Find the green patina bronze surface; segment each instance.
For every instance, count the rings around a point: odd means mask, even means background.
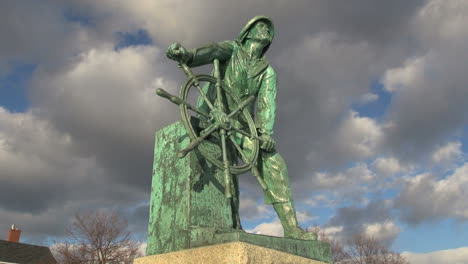
[[[191,232],[200,228],[208,227],[231,232],[236,228],[241,228],[239,219],[233,216],[233,207],[231,203],[224,195],[224,175],[218,170],[209,164],[197,151],[193,151],[180,160],[177,156],[178,151],[189,145],[189,138],[181,121],[177,122],[157,132],[155,139],[155,149],[150,206],[150,214],[147,247],[147,255],[163,253],[190,248],[190,240]],[[219,155],[220,149],[213,144],[213,155]]]
[[[329,262],[330,256],[330,248],[327,243],[319,241],[310,241],[251,234],[239,230],[238,219],[233,215],[232,204],[225,198],[223,173],[207,163],[201,154],[196,151],[191,152],[183,159],[176,158],[179,150],[184,148],[189,144],[189,139],[182,122],[177,122],[158,131],[155,138],[155,146],[154,165],[150,206],[150,215],[147,246],[147,255],[159,254],[203,246],[239,241],[273,249],[308,258]],[[213,143],[213,155],[220,155],[220,149]],[[194,127],[198,126],[196,120],[191,120]]]
[[[236,40],[219,42],[192,49],[186,49],[177,42],[168,47],[167,56],[176,61],[188,77],[178,97],[158,88],[157,94],[180,106],[181,121],[157,132],[156,140],[147,255],[222,242],[221,237],[243,239],[247,242],[325,261],[329,260],[329,246],[325,243],[313,241],[317,239],[316,233],[306,231],[299,227],[296,217],[286,164],[275,148],[275,143],[272,138],[276,112],[277,77],[273,68],[268,62],[265,55],[274,37],[274,25],[268,17],[258,16],[248,22]],[[236,175],[251,171],[264,192],[265,203],[272,204],[284,229],[285,238],[264,238],[232,230],[241,230],[239,215],[239,193]],[[212,75],[195,75],[190,68],[213,63],[214,68]],[[189,94],[194,91],[198,93],[198,101],[190,105]]]

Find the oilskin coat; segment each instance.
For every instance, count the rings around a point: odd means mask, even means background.
[[[247,23],[237,40],[214,43],[192,50],[193,57],[187,64],[192,67],[213,63],[213,59],[219,59],[221,76],[225,85],[243,101],[250,96],[256,96],[257,109],[255,114],[255,102],[251,103],[247,108],[255,121],[258,131],[262,134],[272,135],[276,112],[276,73],[267,61],[264,55],[270,45],[266,46],[261,57],[255,60],[250,59],[242,47],[248,33],[257,21],[263,21],[270,25],[271,42],[274,34],[273,25],[267,17],[256,17]],[[288,202],[292,200],[286,165],[281,155],[274,150],[270,152],[260,151],[258,166],[260,173],[269,189],[264,192],[264,200],[266,204]],[[236,135],[243,150],[248,153],[255,146],[248,138],[240,135]],[[202,89],[213,102],[216,94],[214,85],[206,85]],[[211,111],[200,97],[196,107],[206,112]],[[237,104],[227,95],[227,105],[230,112],[236,108]],[[241,128],[247,125],[240,119],[235,126]],[[238,196],[238,186],[235,186],[236,192]],[[234,179],[234,184],[237,185],[237,179]]]

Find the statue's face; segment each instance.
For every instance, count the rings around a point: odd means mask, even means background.
[[[249,33],[248,37],[251,39],[258,41],[262,42],[260,43],[268,44],[270,40],[270,27],[265,22],[261,21],[260,21],[256,23]]]

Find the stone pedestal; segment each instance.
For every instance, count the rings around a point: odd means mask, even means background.
[[[149,256],[140,258],[134,260],[134,264],[326,264],[326,262],[319,261],[298,256],[275,250],[241,242],[232,242],[234,243],[229,243],[203,247],[162,254]]]
[[[178,263],[215,264],[228,263],[314,263],[331,263],[330,244],[320,241],[309,241],[250,234],[237,229],[237,204],[227,199],[224,194],[224,174],[208,163],[197,150],[190,152],[186,157],[179,159],[176,154],[188,145],[190,141],[182,122],[177,122],[160,130],[156,133],[148,235],[146,257],[135,260],[136,264]],[[221,155],[218,144],[207,142],[210,152],[214,155]]]
[[[288,256],[288,258],[294,258],[307,260],[310,262],[220,262],[223,263],[276,263],[280,264],[285,263],[331,263],[331,251],[329,243],[321,241],[310,241],[254,234],[239,231],[227,233],[221,233],[214,229],[207,228],[205,229],[197,229],[190,232],[189,240],[190,250],[177,251],[159,255],[147,254],[148,257],[142,259],[159,259],[164,256],[170,256],[170,259],[181,258],[185,261],[179,263],[193,263],[188,260],[181,257],[192,254],[191,252],[198,252],[199,257],[207,257],[213,255],[213,260],[223,259],[229,255],[236,256],[240,251],[235,251],[228,254],[226,250],[231,249],[231,247],[216,247],[224,245],[244,245],[244,249],[248,247],[250,250],[243,250],[252,254],[248,259],[252,260],[264,255],[264,252],[272,252],[280,256]],[[212,263],[202,261],[196,264]],[[210,248],[215,249],[224,249],[222,250],[209,250]],[[167,263],[165,262],[154,262],[157,263]],[[144,263],[153,263],[151,262],[141,262]]]
[[[151,192],[147,247],[147,255],[158,254],[192,248],[199,238],[203,238],[206,233],[233,231],[235,227],[235,219],[231,202],[224,196],[224,175],[205,160],[197,150],[192,151],[185,157],[181,159],[177,156],[178,152],[186,147],[190,141],[182,122],[178,121],[156,132],[152,183]],[[214,155],[220,155],[219,145],[213,144],[209,146]],[[193,119],[193,127],[197,126],[197,120]]]

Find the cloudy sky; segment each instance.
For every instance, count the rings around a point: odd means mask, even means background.
[[[6,236],[9,225],[15,224],[23,229],[23,241],[47,245],[64,238],[64,229],[76,211],[104,209],[117,209],[129,219],[131,229],[143,243],[146,239],[154,131],[179,120],[177,108],[154,94],[155,88],[162,87],[173,93],[177,92],[185,77],[176,64],[165,57],[165,50],[171,42],[178,41],[189,48],[211,42],[236,38],[243,25],[255,15],[269,15],[275,23],[276,36],[267,56],[278,75],[278,110],[274,136],[279,150],[287,162],[300,222],[304,228],[319,224],[333,237],[345,240],[355,233],[364,232],[402,252],[415,263],[466,263],[468,259],[468,126],[468,0],[362,0],[350,1],[316,0],[273,1],[91,0],[1,0],[0,5],[0,203],[0,228]],[[241,179],[243,227],[251,232],[280,235],[282,231],[272,208],[262,204],[262,190],[250,176]]]

